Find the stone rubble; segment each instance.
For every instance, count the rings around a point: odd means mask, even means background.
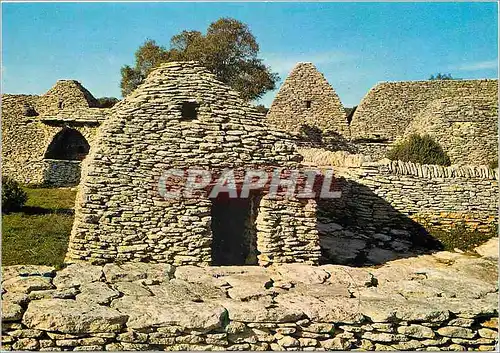
[[[433,254],[392,261],[380,267],[359,268],[337,265],[312,266],[300,264],[274,265],[266,268],[255,266],[203,267],[137,263],[94,265],[81,263],[71,264],[59,271],[43,266],[11,266],[2,268],[2,349],[7,350],[30,350],[51,351],[74,350],[375,350],[494,350],[498,342],[498,272],[494,259],[456,253],[441,252]],[[67,297],[31,295],[46,291],[66,291]]]

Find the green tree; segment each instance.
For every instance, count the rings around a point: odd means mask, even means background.
[[[124,97],[134,90],[145,78],[151,70],[159,65],[163,62],[168,62],[168,51],[164,48],[156,44],[155,40],[147,39],[143,45],[135,52],[135,67],[131,67],[127,64],[121,68],[121,86],[122,96]]]
[[[259,112],[265,115],[268,113],[269,109],[269,108],[266,107],[262,104],[260,104],[253,107]]]
[[[240,93],[241,97],[246,100],[252,100],[260,97],[266,92],[275,88],[279,78],[277,74],[272,72],[258,56],[259,48],[257,41],[250,31],[247,25],[234,19],[228,18],[222,18],[210,24],[205,35],[197,31],[184,31],[172,37],[168,49],[158,45],[154,40],[147,40],[135,53],[136,62],[134,67],[126,65],[121,68],[122,79],[121,83],[122,95],[126,96],[140,84],[151,70],[162,63],[172,61],[183,61],[196,60],[216,75],[217,79],[227,84]]]
[[[97,98],[97,102],[98,102],[100,108],[110,108],[114,106],[115,104],[119,102],[119,99],[118,99],[114,97],[100,97],[102,98]]]
[[[450,73],[446,74],[438,73],[435,75],[431,75],[429,78],[429,80],[454,80],[454,79]]]

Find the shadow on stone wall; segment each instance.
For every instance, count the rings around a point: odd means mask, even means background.
[[[322,253],[321,262],[359,266],[381,264],[394,259],[410,257],[443,249],[442,244],[428,233],[424,227],[394,208],[389,202],[378,196],[367,186],[342,178],[337,178],[335,188],[342,190],[342,197],[338,199],[318,199],[318,228]]]
[[[71,187],[79,185],[81,174],[81,161],[77,160],[64,160],[44,159],[42,167],[43,169],[43,181],[40,186],[47,187]]]
[[[356,153],[356,147],[340,133],[332,131],[323,131],[316,127],[303,124],[301,127],[298,138],[297,145],[302,147],[319,148],[331,151],[346,151],[350,153]]]

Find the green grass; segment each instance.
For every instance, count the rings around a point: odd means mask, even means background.
[[[63,263],[68,243],[74,216],[72,210],[74,203],[76,192],[70,189],[42,188],[25,188],[28,195],[28,200],[21,211],[2,215],[2,265],[30,264],[59,266]]]

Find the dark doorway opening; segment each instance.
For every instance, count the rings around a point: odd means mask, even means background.
[[[250,195],[249,198],[229,198],[225,192],[212,200],[211,215],[212,219],[211,226],[213,239],[212,240],[212,264],[216,266],[233,265],[255,265],[258,263],[257,256],[256,227],[255,222],[261,195],[256,194]]]
[[[65,128],[58,133],[57,133],[47,149],[45,156],[46,159],[69,160],[83,160],[89,152],[90,147],[87,141],[79,131],[69,128]]]

